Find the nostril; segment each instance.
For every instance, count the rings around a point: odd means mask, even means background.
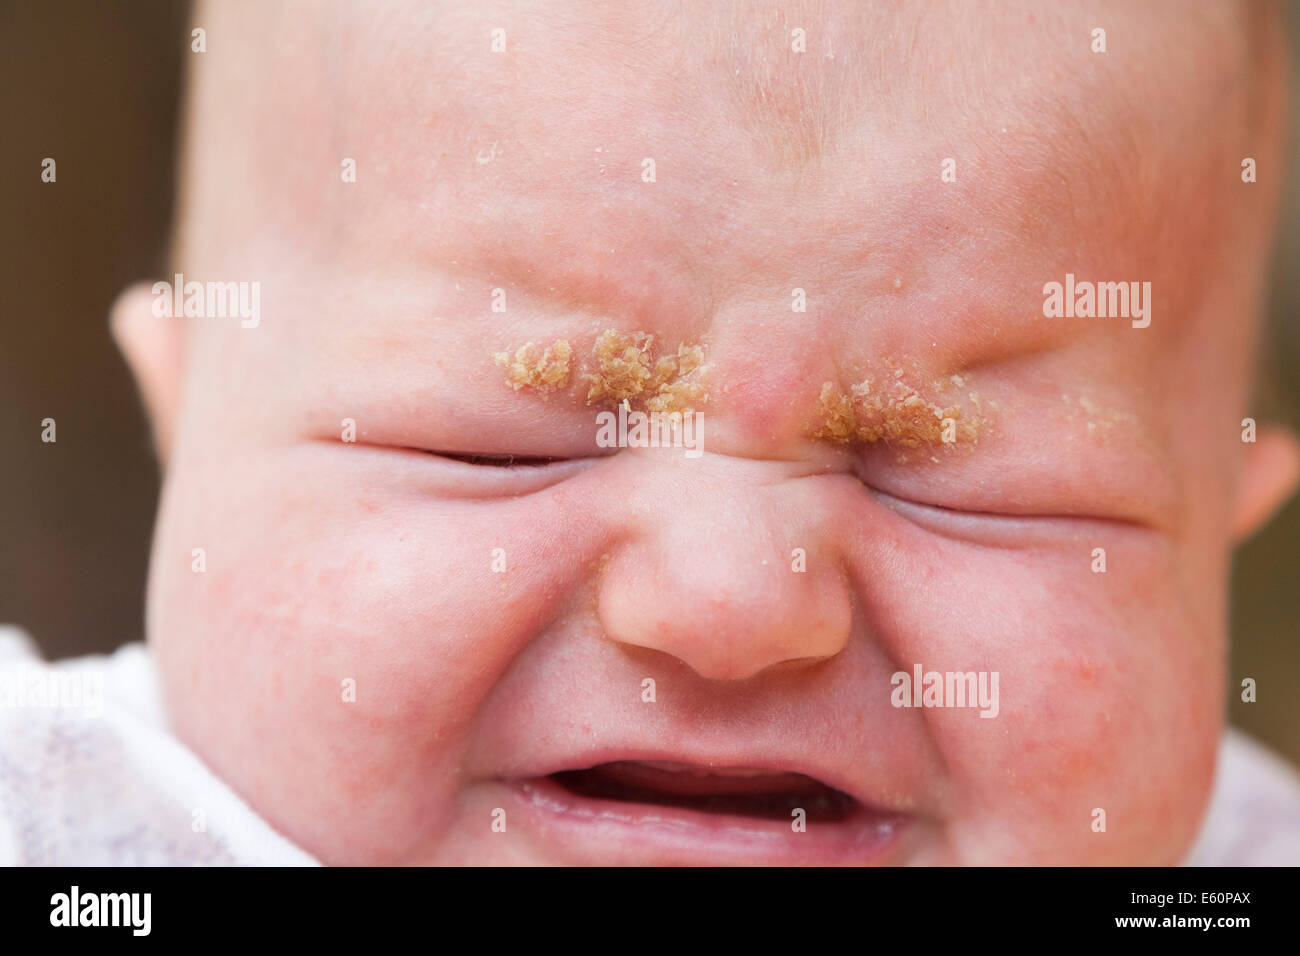
[[[779,674],[806,670],[817,666],[833,659],[837,655],[831,654],[822,654],[788,658],[768,666],[760,673],[767,674]]]

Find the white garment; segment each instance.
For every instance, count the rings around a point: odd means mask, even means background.
[[[129,644],[111,654],[44,663],[23,631],[0,625],[0,865],[313,865],[317,861],[277,833],[168,731],[151,656],[142,644]],[[1300,865],[1300,774],[1264,747],[1231,730],[1222,741],[1216,783],[1202,832],[1187,865]]]
[[[1246,866],[1300,866],[1300,773],[1290,764],[1251,738],[1230,728],[1220,745],[1215,784],[1200,835],[1184,865],[1191,866],[1241,865]]]
[[[314,865],[314,859],[277,833],[168,731],[151,656],[143,644],[128,644],[110,655],[78,658],[48,664],[42,661],[27,636],[16,628],[0,626],[0,865],[150,866],[157,865]],[[62,695],[60,706],[48,705]]]

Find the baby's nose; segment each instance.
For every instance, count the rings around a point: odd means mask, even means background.
[[[612,553],[599,589],[599,616],[607,636],[620,643],[657,650],[681,660],[704,678],[737,680],[750,677],[773,665],[789,662],[814,663],[836,655],[846,646],[851,626],[851,601],[846,578],[833,545],[834,521],[825,503],[823,483],[838,478],[795,476],[782,464],[747,461],[722,462],[708,455],[703,462],[684,462],[665,475],[649,464],[645,480],[635,482],[621,545]]]

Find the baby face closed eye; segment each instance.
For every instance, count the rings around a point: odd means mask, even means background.
[[[1218,194],[1196,98],[1214,83],[1172,55],[1167,71],[1102,73],[1076,24],[1004,11],[934,18],[908,5],[791,6],[780,12],[694,2],[671,14],[597,5],[561,29],[529,7],[445,8],[427,32],[383,36],[363,10],[339,10],[336,75],[350,78],[341,104],[314,59],[296,47],[277,52],[281,82],[266,84],[214,56],[196,75],[195,107],[254,122],[260,136],[230,136],[197,119],[183,272],[260,276],[265,300],[257,329],[195,328],[157,535],[149,615],[176,730],[271,823],[329,863],[894,863],[1175,862],[1192,839],[1217,735],[1230,428],[1244,391],[1244,340],[1210,321],[1246,294],[1218,265]],[[1043,314],[1043,286],[1067,275],[1150,281],[1149,324]],[[622,412],[705,420],[699,456],[628,440],[602,443],[600,415]],[[356,154],[357,181],[325,184],[263,160],[273,154],[332,169],[340,141]],[[367,67],[377,50],[428,81],[395,92]],[[1140,45],[1168,27],[1119,6],[1108,15]],[[1178,33],[1182,48],[1212,50],[1229,25]],[[249,173],[235,211],[211,165]],[[239,13],[214,6],[209,31],[245,36]],[[1124,177],[1130,141],[1154,190]],[[1090,150],[1061,132],[1086,111]],[[804,55],[788,48],[794,25],[815,40]],[[1026,72],[1025,61],[1062,63],[1061,76]],[[207,572],[190,572],[191,548],[206,548]],[[503,52],[488,43],[489,25],[505,29]],[[1097,807],[1123,832],[1094,828]]]

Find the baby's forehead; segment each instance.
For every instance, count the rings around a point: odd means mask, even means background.
[[[452,5],[410,18],[376,18],[362,5],[340,9],[341,22],[280,47],[250,30],[229,30],[235,49],[202,68],[218,75],[205,97],[201,75],[191,162],[242,182],[257,215],[327,262],[345,255],[358,271],[441,273],[531,297],[539,310],[574,307],[682,339],[716,305],[806,289],[840,323],[856,323],[904,290],[910,306],[952,324],[1034,304],[1043,283],[1083,270],[1105,280],[1158,279],[1191,266],[1183,247],[1204,258],[1226,206],[1222,190],[1201,188],[1236,163],[1242,110],[1225,109],[1250,83],[1233,7],[1199,8],[1196,17],[1106,9],[1103,53],[1089,16],[1016,5],[798,4],[776,8],[718,2],[667,7],[602,4]],[[212,233],[210,221],[231,216],[230,189],[208,189],[209,200],[191,203],[190,234]],[[351,161],[355,182],[329,172]],[[1212,114],[1220,136],[1204,135]]]
[[[377,215],[439,212],[440,189],[527,208],[560,193],[576,208],[657,207],[673,223],[706,209],[731,222],[750,210],[769,216],[767,205],[863,220],[864,206],[879,224],[898,207],[954,213],[953,194],[978,189],[988,206],[1059,204],[1082,211],[1116,196],[1115,171],[1159,164],[1165,151],[1186,165],[1187,149],[1205,149],[1204,126],[1248,79],[1241,29],[1230,6],[1198,7],[1195,15],[1163,16],[1116,6],[1098,17],[1020,5],[801,3],[780,6],[705,2],[668,5],[572,4],[449,5],[420,15],[376,17],[364,4],[337,9],[340,22],[273,43],[247,23],[229,31],[230,46],[196,66],[216,76],[194,103],[217,153],[242,142],[263,156],[254,172],[275,201],[313,208],[336,183],[289,174],[296,164],[356,153],[357,187]],[[209,16],[239,16],[217,5]],[[1157,190],[1178,183],[1147,178]],[[1099,53],[1093,30],[1106,30]]]
[[[491,33],[474,17],[439,69],[447,94],[430,120],[430,139],[441,144],[439,180],[422,183],[408,198],[437,193],[449,230],[436,239],[439,254],[491,274],[557,276],[596,300],[609,293],[626,305],[615,279],[629,268],[673,312],[690,311],[676,296],[729,295],[732,283],[862,280],[846,297],[885,292],[978,239],[981,260],[1001,259],[1003,271],[977,275],[984,295],[998,296],[1016,271],[1042,281],[1060,271],[1052,253],[1081,267],[1152,273],[1150,231],[1174,220],[1205,177],[1234,162],[1206,132],[1205,101],[1225,94],[1190,88],[1224,59],[1218,52],[1198,68],[1161,69],[1171,41],[1149,37],[1151,25],[1115,16],[1111,32],[1148,50],[1145,62],[1130,53],[1094,53],[1087,24],[1026,13],[981,19],[959,4],[940,17],[931,6],[822,5],[777,10],[721,4],[562,21],[538,26],[528,17],[502,19],[502,54],[491,53]],[[947,270],[948,282],[976,271]]]
[[[561,150],[566,132],[582,143],[592,134],[659,147],[674,134],[698,158],[718,154],[734,165],[783,171],[822,161],[833,166],[870,162],[881,143],[905,140],[917,154],[943,143],[951,156],[965,143],[977,145],[1006,129],[1035,129],[1043,142],[1063,141],[1073,148],[1118,148],[1144,125],[1176,130],[1178,121],[1204,123],[1205,111],[1251,88],[1251,24],[1244,10],[1226,4],[1181,6],[1104,4],[1092,12],[1014,2],[988,6],[963,3],[801,3],[773,5],[708,0],[667,6],[588,3],[519,5],[496,13],[466,8],[448,10],[436,49],[428,51],[432,79],[446,94],[445,113],[468,129],[496,126],[504,133],[525,133],[530,120]]]

